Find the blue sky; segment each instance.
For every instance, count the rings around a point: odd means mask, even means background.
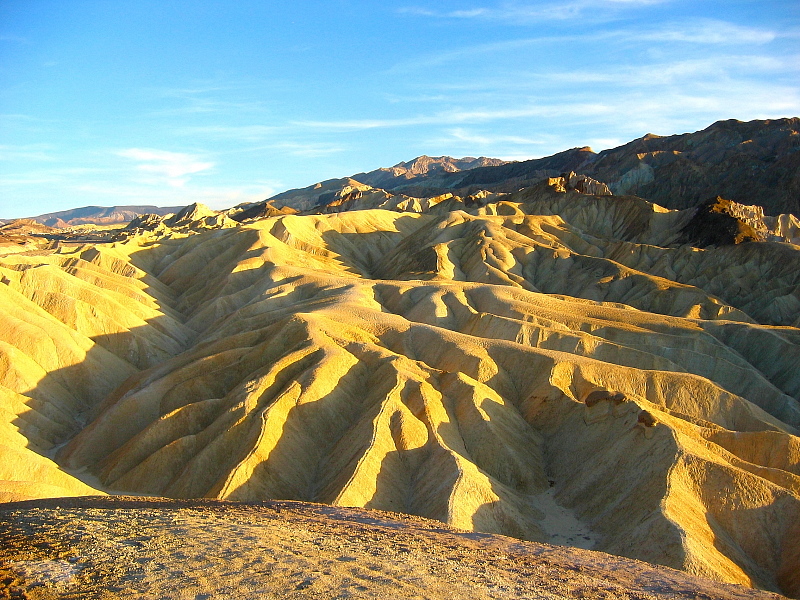
[[[152,204],[181,206],[197,200],[218,208],[261,199],[283,190],[396,163],[419,155],[486,156],[520,159],[544,156],[572,147],[591,145],[597,152],[651,132],[663,135],[698,130],[722,118],[749,119],[800,116],[800,1],[621,0],[501,1],[479,0],[305,1],[162,1],[0,0],[0,217],[21,217],[86,205]]]

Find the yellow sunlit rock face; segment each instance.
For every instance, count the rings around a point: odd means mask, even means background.
[[[225,216],[193,233],[133,235],[118,244],[78,245],[0,256],[0,395],[2,410],[0,488],[3,500],[102,492],[238,500],[291,499],[395,511],[439,519],[455,527],[598,550],[658,563],[724,581],[800,595],[800,246],[772,241],[695,248],[680,238],[693,212],[668,211],[637,198],[520,192],[469,210],[446,198],[419,212],[362,210],[320,215],[281,215],[239,224]]]

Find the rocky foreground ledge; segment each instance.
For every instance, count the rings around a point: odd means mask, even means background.
[[[461,532],[431,520],[385,512],[285,501],[242,503],[211,500],[177,500],[123,497],[78,497],[0,504],[0,598],[168,598],[197,600],[215,598],[380,598],[471,599],[475,598],[586,599],[780,599],[777,594],[697,578],[675,570],[593,551],[520,541],[497,535]]]

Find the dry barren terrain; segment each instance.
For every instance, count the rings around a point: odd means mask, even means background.
[[[105,493],[248,501],[284,499],[393,511],[434,519],[464,530],[592,549],[655,563],[719,580],[800,596],[800,247],[787,242],[797,235],[797,219],[789,215],[767,219],[754,208],[714,200],[706,210],[668,210],[638,198],[583,194],[570,187],[568,178],[506,196],[442,200],[420,212],[351,209],[335,214],[269,216],[241,221],[195,206],[164,220],[146,219],[111,244],[60,244],[0,256],[0,426],[2,498],[8,500]]]
[[[388,513],[288,502],[265,502],[247,505],[226,502],[120,498],[73,498],[0,505],[0,576],[6,587],[0,598],[59,599],[163,598],[197,600],[212,598],[264,599],[301,598],[463,599],[522,598],[541,600],[583,599],[626,600],[778,600],[777,595],[692,577],[680,572],[606,554],[519,541],[495,535],[459,532],[434,521]]]

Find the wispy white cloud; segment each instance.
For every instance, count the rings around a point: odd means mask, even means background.
[[[727,99],[747,99],[763,92],[772,104],[792,104],[800,90],[793,82],[800,73],[800,54],[779,56],[764,54],[723,54],[701,58],[658,60],[646,64],[606,65],[593,69],[552,69],[512,71],[477,81],[471,79],[429,83],[427,89],[433,92],[440,91],[464,104],[478,104],[485,106],[512,106],[499,114],[513,117],[518,113],[537,113],[542,116],[581,117],[588,115],[600,116],[617,113],[607,107],[624,101],[631,96],[674,97],[681,94]],[[536,104],[536,110],[531,110],[531,104]]]
[[[446,95],[442,94],[419,94],[403,95],[391,93],[389,94],[384,94],[384,96],[388,102],[395,104],[408,103],[420,103],[441,102],[448,99]]]
[[[574,0],[570,1],[545,3],[528,3],[508,2],[497,5],[445,11],[419,6],[410,6],[399,8],[398,13],[444,19],[470,19],[507,22],[517,24],[555,20],[566,20],[589,15],[593,20],[607,17],[609,11],[617,11],[624,8],[666,3],[670,0]]]
[[[714,81],[742,80],[755,73],[762,75],[771,74],[789,74],[800,72],[800,55],[779,57],[754,54],[725,54],[708,57],[657,61],[639,65],[622,65],[594,70],[582,70],[529,71],[515,73],[513,78],[490,80],[485,83],[486,89],[523,91],[527,89],[539,89],[545,83],[551,86],[583,86],[593,84],[612,84],[616,87],[648,87],[671,84],[685,87],[700,84],[709,84]]]
[[[278,151],[295,156],[312,157],[326,156],[346,150],[341,144],[313,140],[309,141],[299,141],[293,138],[298,134],[298,127],[292,125],[284,126],[253,125],[229,126],[220,125],[202,126],[193,126],[181,128],[174,132],[178,135],[247,143],[251,145],[239,145],[234,148],[220,152],[224,154],[238,154],[265,151]],[[251,144],[261,142],[257,145]]]
[[[313,142],[307,143],[286,141],[278,143],[271,146],[264,147],[264,149],[283,150],[294,156],[309,157],[319,157],[343,152],[346,149],[340,145]]]
[[[33,121],[38,122],[42,121],[42,119],[27,114],[21,113],[2,113],[0,116],[0,120],[12,122],[29,122]]]
[[[53,119],[47,119],[23,113],[2,113],[0,116],[0,129],[6,142],[10,142],[14,140],[24,143],[31,139],[37,139],[37,137],[27,137],[32,134],[46,132],[50,134],[58,122]]]
[[[792,29],[782,30],[745,26],[714,19],[700,20],[667,22],[653,27],[640,26],[624,28],[577,31],[565,34],[545,35],[481,43],[419,56],[411,60],[404,60],[392,66],[388,72],[411,73],[424,68],[471,60],[481,56],[496,56],[509,55],[525,48],[559,44],[593,44],[602,43],[649,44],[641,50],[653,49],[653,44],[661,44],[665,47],[681,44],[713,46],[758,46],[782,39],[800,39],[800,32]]]
[[[590,145],[596,149],[612,147],[648,132],[666,135],[693,130],[722,118],[772,118],[800,114],[800,88],[796,83],[800,68],[800,55],[775,54],[759,48],[757,53],[726,52],[727,47],[720,53],[669,53],[644,64],[601,64],[591,69],[561,69],[543,65],[540,70],[495,72],[490,78],[444,78],[440,81],[426,82],[425,91],[430,94],[440,93],[463,106],[458,109],[436,111],[409,119],[392,119],[327,123],[333,127],[396,127],[424,124],[436,132],[423,139],[425,144],[434,145],[436,153],[481,152],[500,157],[547,155],[573,145]],[[517,137],[542,142],[528,151]],[[479,123],[491,123],[491,127],[467,127]]]
[[[538,36],[533,38],[518,39],[476,44],[433,54],[418,56],[410,60],[406,59],[390,67],[389,72],[403,74],[417,72],[421,69],[452,63],[484,55],[508,53],[529,46],[545,43],[563,43],[573,40],[577,40],[578,36]]]
[[[422,115],[406,118],[364,119],[329,121],[299,121],[294,124],[305,128],[335,131],[350,131],[389,128],[407,127],[419,125],[446,125],[487,122],[523,118],[576,114],[586,115],[604,113],[607,109],[604,104],[593,102],[580,102],[559,108],[552,105],[527,102],[520,106],[492,108],[482,107],[471,109],[452,109],[427,115]]]
[[[265,85],[277,90],[283,85],[279,82],[260,82],[256,85],[242,82],[216,80],[196,82],[196,84],[179,87],[156,87],[143,89],[142,93],[151,98],[156,98],[165,105],[148,113],[151,117],[185,117],[209,115],[256,114],[263,113],[266,109],[266,102],[255,94],[262,94]]]
[[[35,169],[5,174],[0,178],[0,187],[5,186],[37,186],[47,184],[62,185],[77,178],[84,178],[102,173],[104,169],[85,167],[64,167],[60,168]]]
[[[185,98],[190,97],[197,97],[219,92],[227,92],[236,88],[231,83],[209,82],[195,82],[195,85],[190,85],[178,87],[166,87],[154,88],[152,91],[163,97]]]
[[[404,14],[420,16],[433,17],[438,17],[443,16],[441,13],[428,9],[416,6],[408,6],[404,7],[400,7],[397,11],[399,14]]]
[[[27,216],[45,211],[25,206],[21,199],[27,197],[41,186],[57,187],[62,195],[79,199],[72,205],[77,206],[78,202],[108,206],[118,204],[151,204],[159,206],[181,206],[200,201],[216,209],[228,208],[241,203],[259,201],[275,195],[287,187],[279,179],[257,179],[244,184],[226,184],[200,185],[190,182],[183,186],[169,186],[157,181],[127,176],[125,171],[109,166],[104,168],[82,168],[77,167],[40,169],[0,176],[0,217],[5,218]]]
[[[175,129],[174,133],[183,136],[194,136],[254,142],[272,138],[286,129],[274,126],[255,124],[250,125],[221,125],[187,126]]]
[[[657,29],[639,32],[627,31],[625,37],[645,41],[678,42],[707,45],[758,45],[770,43],[780,37],[792,36],[790,32],[781,32],[769,29],[745,26],[718,20],[702,19],[689,22],[669,23]]]
[[[182,100],[181,106],[175,106],[168,108],[163,108],[153,111],[148,115],[158,117],[169,117],[184,116],[217,114],[256,113],[262,110],[263,106],[258,102],[241,102],[224,100],[217,98],[188,97]]]
[[[541,139],[512,135],[489,135],[472,132],[462,128],[448,130],[446,140],[463,143],[469,145],[480,147],[495,146],[500,144],[521,145],[540,145],[546,143]]]
[[[115,152],[119,156],[133,160],[139,163],[135,168],[140,171],[158,176],[157,181],[166,180],[167,184],[173,187],[183,187],[189,179],[184,176],[201,172],[212,168],[215,163],[200,160],[199,157],[193,155],[152,149],[130,148]]]
[[[425,124],[435,122],[436,117],[430,116],[417,116],[419,117],[399,118],[367,119],[333,120],[326,121],[316,120],[294,121],[293,125],[304,128],[321,130],[340,131],[350,131],[402,127]]]
[[[427,147],[433,148],[435,152],[452,155],[466,152],[472,155],[488,155],[510,161],[525,160],[550,154],[563,150],[569,147],[561,136],[546,132],[551,129],[544,124],[543,131],[530,136],[496,134],[459,128],[447,130],[443,135],[424,140],[423,144]],[[597,151],[618,146],[628,141],[627,139],[589,137],[574,140],[573,145],[590,146]],[[526,131],[536,132],[539,128],[536,123],[530,123],[525,127]]]
[[[534,105],[530,100],[522,100],[519,105],[504,108],[444,111],[407,119],[379,119],[304,123],[310,128],[342,132],[366,129],[410,127],[420,125],[443,127],[445,136],[427,141],[449,141],[460,148],[469,142],[479,145],[493,145],[499,149],[528,144],[548,145],[553,152],[563,150],[564,139],[520,135],[475,133],[457,125],[493,123],[497,131],[508,131],[508,125],[501,121],[515,121],[528,124],[539,123],[542,130],[552,131],[554,124],[567,122],[573,130],[582,124],[593,129],[609,127],[624,134],[640,135],[644,132],[669,133],[680,131],[687,119],[703,122],[723,118],[771,118],[800,113],[800,89],[780,83],[742,93],[747,86],[742,79],[724,76],[708,80],[707,65],[683,65],[657,79],[654,74],[648,82],[643,72],[608,79],[615,88],[599,94],[579,88],[571,95],[542,96]],[[691,75],[691,80],[679,77],[678,73]],[[582,145],[588,143],[587,138],[573,142]],[[581,83],[577,73],[571,81]]]
[[[522,160],[530,158],[534,155],[540,153],[543,146],[551,145],[557,141],[550,136],[528,137],[516,135],[506,135],[472,130],[464,128],[454,128],[445,131],[440,135],[424,140],[423,145],[434,152],[451,155],[465,153],[472,155],[485,155],[510,160]]]
[[[48,162],[57,160],[53,153],[54,147],[49,144],[24,144],[22,145],[0,145],[0,161],[25,161]]]

